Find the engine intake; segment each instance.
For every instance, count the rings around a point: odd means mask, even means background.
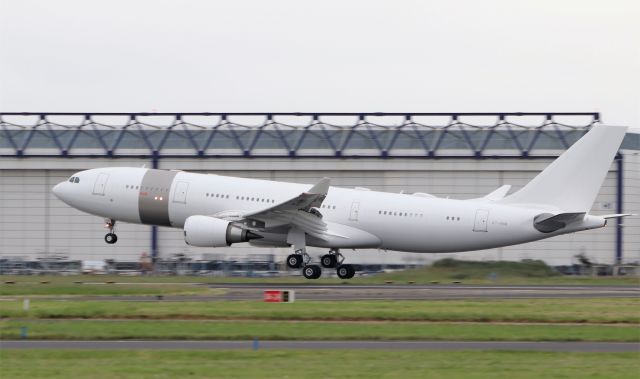
[[[248,242],[248,241],[262,237],[250,231],[244,229],[228,221],[213,217],[197,215],[189,217],[185,220],[184,229],[184,234],[185,242],[191,246],[206,247],[223,247],[228,246],[234,243]]]

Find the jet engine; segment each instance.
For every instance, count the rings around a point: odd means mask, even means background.
[[[250,231],[244,229],[228,221],[213,217],[197,215],[188,217],[185,221],[184,228],[184,234],[185,242],[191,246],[206,247],[224,247],[236,243],[247,242],[253,239],[262,238],[262,237]]]

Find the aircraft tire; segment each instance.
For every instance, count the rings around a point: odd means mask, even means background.
[[[117,241],[117,235],[113,233],[107,233],[104,238],[106,243],[109,244],[115,244]]]
[[[318,279],[321,275],[321,268],[317,265],[308,265],[303,268],[303,276],[308,279]]]
[[[337,265],[337,259],[336,255],[330,254],[326,254],[321,257],[321,263],[322,267],[327,268],[335,268]]]
[[[301,254],[292,254],[287,257],[287,266],[290,268],[296,269],[302,267],[303,257]]]
[[[355,274],[355,270],[353,266],[348,264],[346,264],[338,267],[336,271],[339,278],[342,279],[349,279],[353,278]]]

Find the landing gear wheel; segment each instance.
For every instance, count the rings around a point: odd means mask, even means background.
[[[292,254],[287,257],[287,266],[290,268],[296,269],[302,267],[303,257],[301,254]]]
[[[304,277],[308,279],[318,279],[321,275],[322,272],[320,267],[317,265],[308,265],[303,268],[302,272]]]
[[[321,257],[321,263],[322,267],[327,268],[335,268],[337,265],[337,258],[335,254],[326,254]]]
[[[104,239],[107,244],[115,244],[117,241],[117,235],[113,233],[109,233],[105,235]]]
[[[355,270],[353,266],[348,264],[344,264],[346,265],[341,265],[336,269],[337,274],[340,279],[349,279],[353,278],[355,274]]]

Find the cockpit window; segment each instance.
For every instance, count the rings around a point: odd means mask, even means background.
[[[79,183],[80,180],[79,177],[75,177],[74,183]]]
[[[69,182],[72,182],[73,184],[75,177],[71,177],[69,180]]]

